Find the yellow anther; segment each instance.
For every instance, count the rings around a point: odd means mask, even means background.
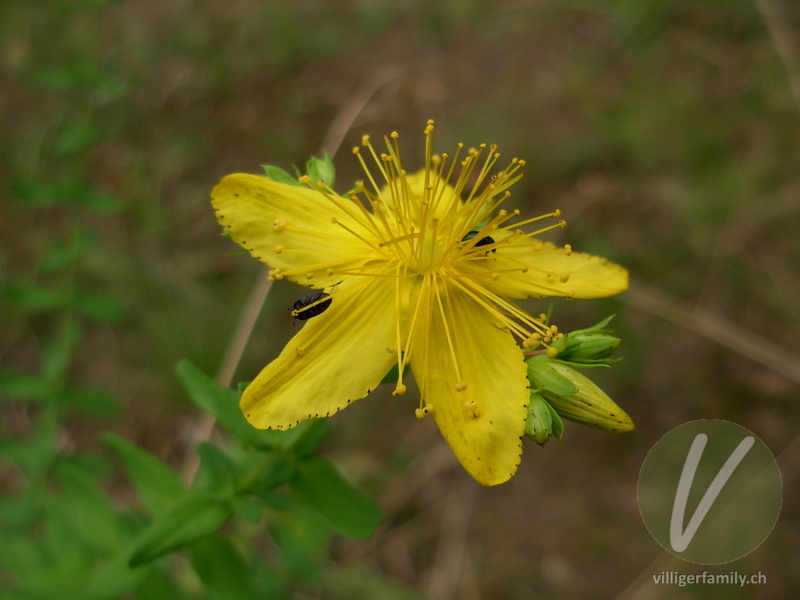
[[[334,269],[329,267],[326,271],[326,273],[328,276],[332,276],[334,273]]]
[[[496,281],[499,279],[499,275],[497,272],[493,272],[490,274],[490,278],[495,281]]]
[[[307,279],[310,280],[314,278],[314,273],[308,273],[306,276]]]
[[[393,131],[389,134],[392,139],[396,139],[399,138],[399,134],[397,131]]]
[[[368,135],[363,135],[361,139],[361,142],[363,146],[368,146],[370,141],[370,136]]]
[[[332,216],[330,220],[332,224],[337,224],[338,222],[337,218]]]
[[[386,349],[388,353],[393,354],[397,351],[396,350],[394,347],[387,347]]]
[[[276,254],[280,254],[284,251],[285,247],[282,245],[277,245],[276,247],[275,245],[274,251]]]
[[[547,356],[551,358],[555,358],[558,354],[559,353],[558,349],[557,349],[553,347],[549,347],[547,351]]]
[[[569,280],[570,276],[569,274],[564,274],[560,275],[559,279],[562,283],[566,283]]]
[[[309,184],[310,186],[311,181],[309,176],[307,175],[303,175],[298,178],[298,182],[302,183],[303,184]]]
[[[569,244],[566,244],[564,247],[565,252],[567,256],[571,255],[573,251],[572,248],[573,247]]]
[[[554,335],[558,333],[558,329],[557,325],[554,324],[549,327],[549,333],[552,335]]]
[[[392,393],[393,396],[398,396],[403,395],[407,391],[407,387],[406,385],[402,383],[398,383]]]
[[[301,347],[297,347],[296,349],[296,353],[298,356],[302,356],[304,353],[304,349]]]
[[[359,154],[360,150],[360,148],[356,146],[355,145],[352,149],[352,153],[355,154]]]
[[[564,220],[560,220],[558,224],[561,228],[565,228],[567,226],[567,222]]]
[[[558,217],[560,217],[562,213],[560,209],[556,209],[553,214],[553,216]]]
[[[282,219],[278,219],[280,220],[276,220],[273,224],[273,230],[277,232],[283,231],[286,227],[286,221]]]
[[[463,381],[461,381],[455,385],[455,390],[458,392],[464,391],[467,387],[467,383]]]

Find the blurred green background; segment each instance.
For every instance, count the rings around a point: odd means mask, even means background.
[[[620,437],[569,424],[563,441],[528,448],[517,476],[499,488],[481,489],[457,465],[431,423],[413,419],[414,399],[379,392],[335,417],[325,453],[389,514],[386,523],[370,541],[340,540],[325,551],[331,571],[356,566],[404,593],[437,599],[752,598],[782,599],[800,596],[799,424],[798,300],[800,289],[800,8],[790,0],[534,0],[279,1],[5,0],[0,6],[0,361],[0,432],[4,439],[30,439],[33,415],[48,385],[69,383],[70,416],[58,428],[59,452],[104,451],[98,434],[111,430],[145,447],[179,470],[193,453],[199,419],[173,375],[175,362],[187,357],[211,374],[217,369],[260,266],[220,235],[207,196],[221,176],[235,171],[258,172],[262,162],[291,168],[344,136],[336,183],[343,192],[360,173],[348,150],[364,135],[400,131],[406,165],[422,158],[424,120],[436,119],[435,148],[449,152],[454,143],[498,143],[504,156],[527,159],[526,175],[512,199],[526,215],[561,208],[570,226],[550,239],[627,265],[635,285],[618,299],[553,303],[554,319],[562,330],[585,327],[614,312],[624,362],[597,376],[606,391],[636,420],[637,430]],[[713,572],[765,573],[767,584],[751,588],[654,586],[651,576],[671,567],[691,574],[705,569],[665,557],[639,518],[636,497],[637,472],[654,441],[679,423],[702,418],[730,419],[754,431],[777,455],[784,479],[784,506],[776,528],[761,547],[737,563],[707,568]],[[273,288],[235,379],[251,380],[295,331],[285,309],[304,291],[284,281]],[[13,491],[23,485],[16,469],[0,462],[0,488]],[[122,504],[131,496],[122,478],[109,477],[108,490]],[[321,588],[301,598],[341,598]],[[550,304],[526,304],[536,314]]]

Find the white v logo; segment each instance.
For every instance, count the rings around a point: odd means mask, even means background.
[[[682,530],[688,497],[694,477],[708,439],[707,435],[700,433],[695,437],[686,459],[679,481],[674,502],[670,526],[670,543],[675,552],[683,552],[689,545],[706,515],[727,481],[753,445],[756,439],[752,436],[745,437],[732,453],[715,477],[700,501],[685,530]]]

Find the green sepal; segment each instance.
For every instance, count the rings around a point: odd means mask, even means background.
[[[609,359],[621,342],[620,338],[610,335],[611,331],[604,328],[614,318],[614,314],[591,327],[572,331],[552,342],[550,346],[558,350],[558,359],[579,367],[609,366],[620,359]]]
[[[306,164],[306,172],[310,179],[312,184],[316,184],[322,181],[329,187],[333,187],[335,180],[335,167],[331,158],[325,151],[322,158],[311,157]]]
[[[261,165],[265,172],[268,178],[273,180],[279,183],[301,187],[306,187],[298,181],[297,178],[279,167],[271,165]]]
[[[558,414],[543,396],[533,390],[530,395],[530,403],[528,409],[528,416],[526,422],[525,434],[527,437],[543,447],[548,440],[552,437],[559,439],[563,438],[564,426],[563,422]]]
[[[566,395],[575,393],[576,389],[575,386],[570,379],[554,369],[552,366],[552,359],[545,355],[537,355],[526,360],[528,371],[528,376],[532,390],[537,391],[546,390],[559,395]]]

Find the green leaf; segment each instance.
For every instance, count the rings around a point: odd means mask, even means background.
[[[120,543],[118,532],[116,509],[106,493],[96,480],[83,470],[69,462],[60,461],[57,466],[57,472],[71,510],[73,525],[87,544],[101,553],[109,552],[119,547]]]
[[[120,414],[121,410],[121,406],[115,397],[107,391],[98,389],[88,388],[68,388],[59,396],[67,405],[84,414],[96,417],[111,418]]]
[[[177,474],[153,454],[115,434],[109,433],[103,436],[103,441],[111,447],[120,457],[126,472],[132,483],[144,507],[153,515],[162,513],[186,491]]]
[[[251,575],[248,565],[236,546],[223,536],[217,534],[213,534],[187,548],[187,554],[194,570],[203,584],[206,593],[205,597],[211,600],[258,600],[263,597],[256,589],[256,579]]]
[[[185,547],[214,532],[226,522],[233,511],[232,498],[228,495],[222,495],[207,491],[196,490],[188,493],[152,522],[134,541],[130,554],[129,564],[133,567],[152,561],[168,553]]]
[[[172,575],[159,568],[154,568],[149,571],[147,575],[138,587],[133,593],[134,597],[138,600],[188,600],[188,597]]]
[[[291,490],[298,502],[317,515],[336,532],[351,537],[364,538],[369,537],[384,518],[385,514],[347,482],[342,477],[330,463],[316,456],[308,456],[297,462],[295,471],[290,483]]]
[[[252,523],[260,523],[263,517],[265,508],[262,502],[247,498],[237,498],[234,502],[234,509],[236,514],[240,517]]]
[[[93,575],[83,591],[73,597],[69,600],[107,600],[111,598],[118,598],[125,597],[142,583],[152,569],[152,565],[145,565],[138,567],[131,567],[128,563],[127,557],[123,554],[119,554],[95,571]]]
[[[227,455],[211,443],[205,442],[198,445],[197,449],[200,459],[200,467],[194,487],[199,488],[233,491],[233,478],[239,469]]]
[[[321,418],[306,421],[283,433],[282,438],[282,447],[288,450],[299,456],[303,456],[311,453],[319,447],[326,439],[330,430],[330,424],[328,419]]]
[[[9,283],[4,287],[3,292],[4,297],[10,302],[21,306],[31,311],[38,312],[44,312],[61,309],[69,304],[70,297],[69,290],[64,286],[56,288],[47,288],[24,283]]]
[[[0,371],[0,397],[8,397],[8,399],[21,400],[36,401],[40,402],[50,400],[53,396],[55,391],[53,385],[39,376],[16,371]]]
[[[262,165],[262,168],[265,170],[267,177],[279,183],[301,187],[306,187],[299,182],[296,178],[284,170],[278,167],[270,165]]]
[[[82,290],[78,290],[71,304],[76,311],[96,321],[103,323],[115,323],[122,319],[124,315],[124,311],[121,304],[117,298],[111,295],[96,293],[89,293]]]
[[[214,416],[225,429],[242,441],[261,448],[271,449],[276,447],[280,432],[258,430],[248,423],[238,406],[239,398],[238,394],[232,390],[224,387],[206,375],[198,368],[189,361],[182,361],[177,367],[177,373],[182,385],[195,404],[202,410]]]

